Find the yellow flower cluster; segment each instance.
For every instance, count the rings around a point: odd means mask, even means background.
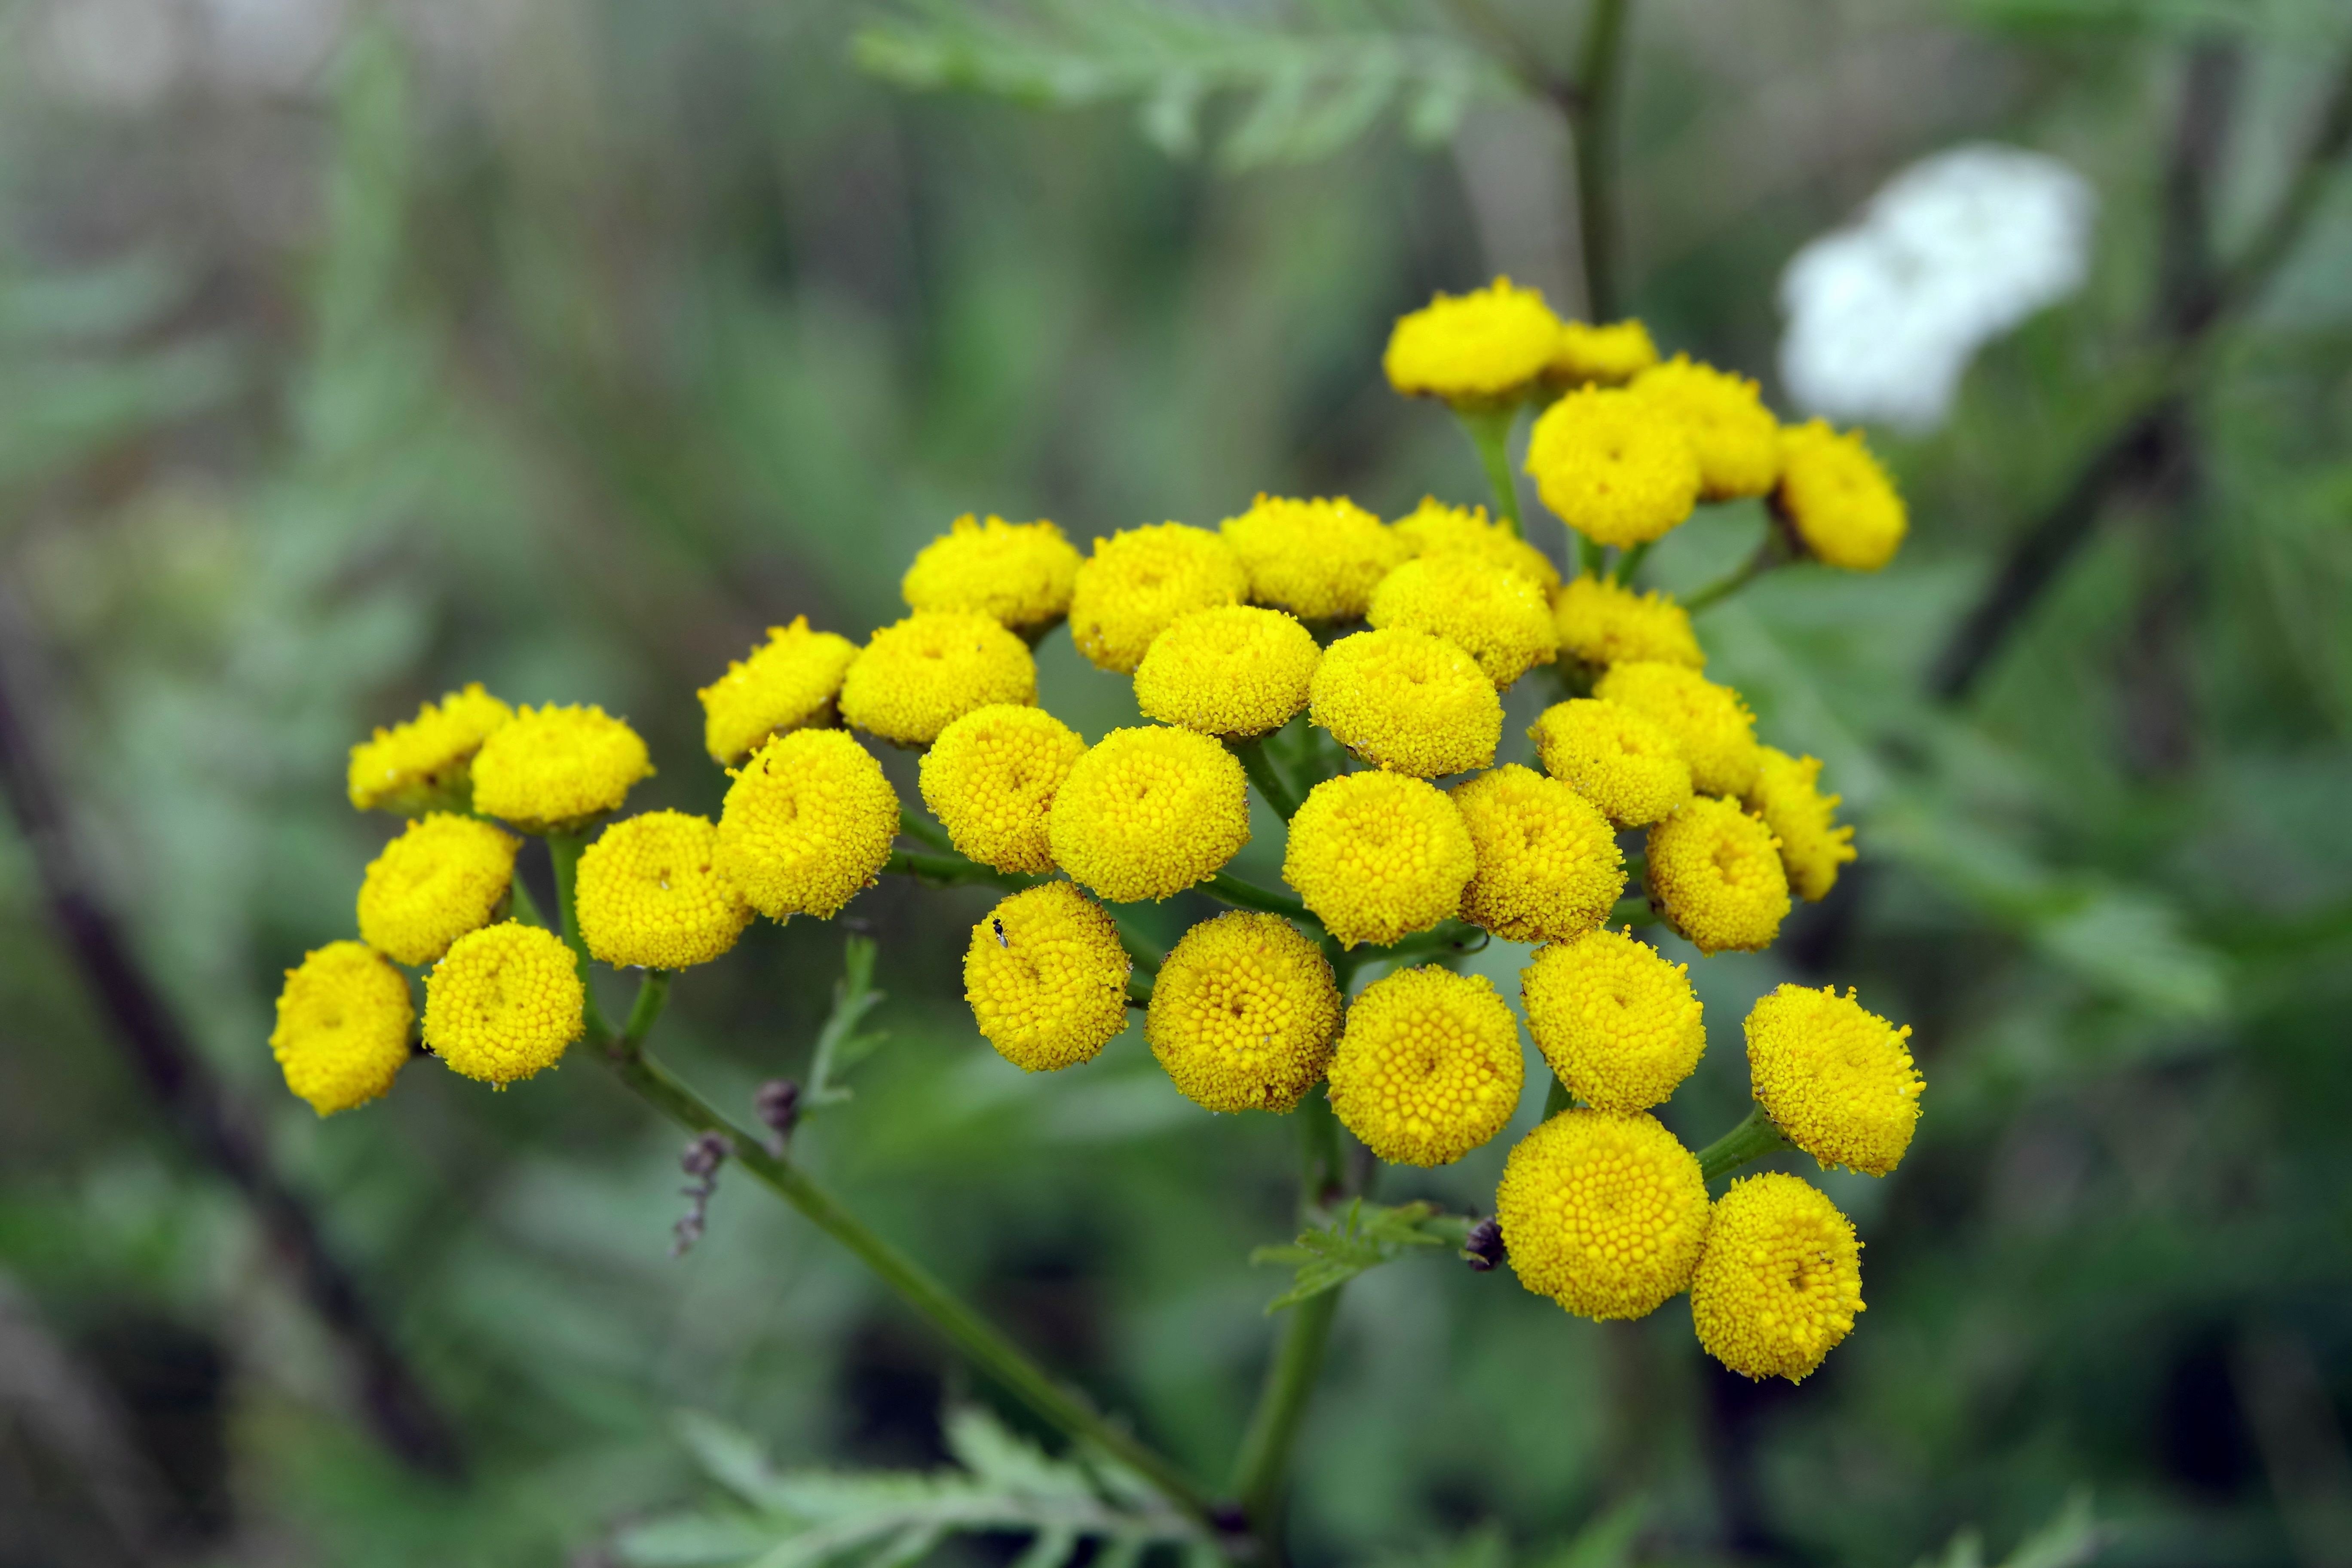
[[[595,707],[526,708],[484,740],[472,763],[473,809],[535,834],[572,830],[620,807],[633,785],[654,773],[646,745],[627,724]]]
[[[1551,1118],[1513,1148],[1496,1197],[1496,1216],[1513,1268],[1527,1289],[1552,1298],[1572,1314],[1600,1320],[1643,1317],[1687,1287],[1699,1260],[1710,1211],[1699,1162],[1664,1128],[1647,1113],[1570,1109]]]
[[[512,709],[475,683],[421,707],[417,718],[388,729],[377,728],[371,740],[352,748],[348,767],[348,795],[356,809],[386,809],[408,816],[439,805],[461,805],[468,784],[469,765],[487,737],[513,718]]]
[[[1029,1071],[1056,1070],[1092,1059],[1126,1025],[1131,961],[1108,914],[1069,883],[1055,880],[1005,898],[971,931],[964,962],[965,994],[980,1032],[1005,1059]]]
[[[409,1059],[415,1013],[406,979],[387,959],[362,942],[337,941],[307,954],[299,967],[286,972],[286,984],[276,1004],[276,1025],[268,1043],[291,1092],[310,1103],[320,1117],[353,1108],[388,1092],[400,1068]]]
[[[954,520],[950,532],[921,549],[901,582],[902,597],[913,612],[972,613],[990,616],[1013,631],[1034,637],[1063,617],[1069,607],[1081,557],[1051,521],[1013,525],[992,515],[981,523],[969,514]]]
[[[972,860],[1002,871],[1038,875],[1053,868],[1047,837],[1048,815],[1056,793],[1087,747],[1077,733],[1040,708],[995,704],[976,710],[948,725],[921,759],[919,776],[924,801],[947,830],[956,849]]]
[[[839,696],[841,716],[850,724],[901,746],[928,746],[950,722],[977,709],[998,704],[1030,704],[1035,700],[1035,666],[1028,646],[992,616],[971,611],[918,611],[904,620],[876,631],[845,671]]]
[[[1452,1163],[1492,1139],[1507,1124],[1519,1099],[1525,1071],[1516,1019],[1487,981],[1432,966],[1396,971],[1365,989],[1349,1005],[1328,1074],[1330,1104],[1342,1123],[1378,1157],[1390,1163],[1428,1167]]]
[[[1232,911],[1193,926],[1170,952],[1156,978],[1146,1019],[1146,1037],[1155,1056],[1179,1090],[1207,1110],[1289,1111],[1325,1074],[1343,1007],[1331,966],[1320,948],[1289,921],[1270,914]]]
[[[811,631],[803,616],[785,626],[769,628],[769,642],[753,649],[744,659],[730,662],[727,674],[697,693],[705,711],[705,744],[711,757],[722,766],[737,766],[770,735],[833,722],[844,678],[857,651],[856,645],[836,634]]]
[[[1171,726],[1116,730],[1077,758],[1055,795],[1045,825],[1053,860],[1080,884],[1114,901],[1161,900],[1215,875],[1250,840],[1248,786],[1242,766],[1226,749],[1203,735]]]
[[[573,953],[562,939],[541,928],[509,921],[472,932],[456,942],[425,976],[426,1002],[422,1042],[457,1073],[501,1088],[554,1066],[570,1045],[583,1035],[585,991]]]
[[[1690,1288],[1695,1329],[1704,1348],[1729,1369],[1755,1380],[1777,1375],[1801,1382],[1853,1328],[1854,1317],[1864,1310],[1860,1285],[1859,1242],[1852,1225],[1822,1193],[1799,1178],[1778,1173],[1738,1180],[1715,1207]]]
[[[730,951],[752,918],[752,908],[733,881],[717,869],[719,829],[706,818],[673,811],[654,811],[610,825],[582,856],[577,871],[576,905],[580,933],[593,956],[613,966],[673,970],[710,962]]]
[[[1220,531],[1246,571],[1252,602],[1284,610],[1307,621],[1341,621],[1363,617],[1376,586],[1409,556],[1408,549],[1379,518],[1345,499],[1294,500],[1260,495],[1244,513],[1223,521]]]
[[[508,897],[520,840],[490,825],[470,817],[436,812],[413,821],[366,869],[357,901],[357,920],[362,941],[398,963],[415,966],[437,960],[457,938],[491,921]]]

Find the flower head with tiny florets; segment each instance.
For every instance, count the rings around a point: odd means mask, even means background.
[[[1700,466],[1702,499],[1717,501],[1768,493],[1780,475],[1781,426],[1762,401],[1756,382],[1678,356],[1643,373],[1632,383],[1632,392],[1676,418],[1689,437]]]
[[[1639,594],[1629,588],[1594,576],[1579,576],[1565,584],[1554,604],[1555,627],[1561,655],[1601,668],[1624,662],[1659,662],[1703,670],[1706,658],[1695,636],[1689,615],[1673,599],[1655,591]]]
[[[1548,1063],[1572,1094],[1600,1110],[1633,1111],[1664,1102],[1696,1067],[1706,1048],[1702,1008],[1687,977],[1687,966],[1669,963],[1654,949],[1623,932],[1603,930],[1540,949],[1522,975],[1522,998],[1529,1031]]]
[[[1761,951],[1771,943],[1791,907],[1787,879],[1771,830],[1734,801],[1700,795],[1649,831],[1647,845],[1649,889],[1668,925],[1705,953],[1725,951]]]
[[[1553,1299],[1571,1314],[1599,1320],[1639,1318],[1685,1289],[1696,1266],[1708,1221],[1707,1197],[1698,1162],[1665,1128],[1646,1113],[1578,1109],[1562,1111],[1534,1130],[1511,1151],[1496,1198],[1496,1213],[1512,1267],[1525,1289]]]
[[[1597,928],[1611,913],[1627,881],[1623,860],[1608,820],[1570,786],[1517,764],[1507,764],[1456,785],[1448,792],[1472,837],[1477,868],[1462,898],[1461,917],[1509,941],[1562,942]]]
[[[920,761],[919,780],[924,800],[945,828],[957,850],[971,859],[1001,871],[1037,875],[1054,868],[1047,836],[1048,814],[1057,790],[1087,747],[1076,732],[1041,708],[994,704],[966,714],[945,728]]]
[[[1069,624],[1074,645],[1098,669],[1132,675],[1156,637],[1178,617],[1194,610],[1240,603],[1248,595],[1249,574],[1231,546],[1218,533],[1173,522],[1129,529],[1094,542],[1093,553],[1080,565],[1070,606]]]
[[[1565,386],[1623,384],[1658,363],[1659,353],[1643,322],[1631,319],[1609,324],[1564,321],[1544,377],[1549,384]]]
[[[1595,387],[1570,393],[1550,406],[1532,426],[1525,469],[1535,479],[1545,503],[1570,526],[1600,545],[1632,545],[1659,538],[1689,518],[1700,494],[1701,474],[1695,450],[1679,423],[1629,391]]]
[[[1192,926],[1169,953],[1154,981],[1145,1033],[1154,1055],[1182,1094],[1212,1111],[1290,1110],[1323,1074],[1329,1061],[1343,1007],[1330,964],[1318,946],[1287,921],[1271,914],[1231,911]]]
[[[1464,553],[1526,575],[1549,595],[1559,588],[1559,571],[1545,554],[1507,525],[1491,521],[1483,507],[1453,507],[1425,496],[1417,510],[1392,524],[1392,532],[1415,557]]]
[[[1810,554],[1828,565],[1852,571],[1875,572],[1892,561],[1908,530],[1905,503],[1858,431],[1839,435],[1822,420],[1782,432],[1782,469],[1777,494],[1779,508]]]
[[[388,729],[377,728],[370,740],[351,748],[346,787],[352,805],[361,810],[382,808],[410,816],[436,805],[464,805],[469,763],[488,734],[512,719],[512,710],[476,682],[459,690],[446,694],[438,704],[422,704],[417,718]]]
[[[1918,1120],[1924,1084],[1908,1049],[1909,1026],[1897,1027],[1861,1006],[1851,990],[1842,997],[1830,986],[1817,991],[1785,984],[1756,1004],[1745,1024],[1752,1088],[1758,1103],[1794,1144],[1825,1167],[1843,1166],[1871,1175],[1885,1175],[1896,1167],[1907,1148]]]
[[[767,642],[753,648],[744,659],[730,662],[727,673],[697,694],[705,710],[705,749],[720,766],[737,766],[770,735],[833,723],[843,678],[857,653],[856,645],[834,633],[811,631],[803,616],[785,626],[770,627]]]
[[[1759,747],[1760,765],[1746,799],[1749,809],[1763,819],[1778,840],[1791,889],[1808,901],[1820,901],[1834,888],[1841,866],[1856,858],[1853,826],[1835,825],[1832,815],[1842,797],[1820,793],[1818,782],[1822,764],[1815,757],[1793,758],[1775,747]]]
[[[1178,618],[1155,638],[1134,676],[1137,704],[1146,717],[1207,734],[1244,738],[1276,731],[1307,706],[1311,679],[1322,654],[1311,633],[1294,617],[1281,611],[1235,605],[1194,611]]]
[[[568,831],[621,807],[632,785],[655,773],[646,744],[627,724],[593,706],[526,708],[486,738],[472,764],[474,809],[532,833]]]
[[[1250,840],[1248,783],[1240,763],[1216,740],[1171,726],[1115,730],[1076,761],[1056,794],[1048,818],[1048,840],[1054,860],[1080,884],[1115,902],[1164,900],[1214,875]]]
[[[830,919],[856,892],[871,884],[887,862],[899,823],[899,802],[877,762],[856,739],[840,731],[802,730],[770,740],[739,772],[725,798],[718,831],[716,866],[758,911],[780,921],[798,913]]]
[[[1311,717],[1358,756],[1385,770],[1424,779],[1490,766],[1501,733],[1502,706],[1492,683],[1471,655],[1449,640],[1404,626],[1356,633],[1328,647],[1311,682]]]
[[[436,960],[456,939],[488,923],[508,898],[520,840],[487,822],[436,812],[413,821],[367,868],[357,900],[357,922],[364,942],[403,964],[418,965]]]
[[[840,697],[840,712],[850,724],[903,746],[929,745],[952,721],[986,705],[1033,703],[1035,696],[1035,665],[1027,645],[992,616],[973,612],[920,612],[875,633],[845,673]]]
[[[1694,1325],[1703,1349],[1730,1370],[1755,1380],[1776,1376],[1801,1382],[1850,1331],[1864,1306],[1861,1293],[1859,1243],[1851,1223],[1823,1194],[1794,1175],[1768,1173],[1736,1181],[1713,1209],[1704,1248],[1690,1288]]]
[[[1575,789],[1619,827],[1643,826],[1664,819],[1692,797],[1691,771],[1672,737],[1663,727],[1635,710],[1599,699],[1574,699],[1548,708],[1529,731],[1547,773]]]
[[[1079,553],[1051,521],[1013,524],[992,515],[982,522],[967,514],[953,521],[950,532],[933,540],[918,553],[901,582],[902,597],[915,612],[968,612],[986,615],[1018,633],[1040,632],[1066,614],[1080,561]]]
[[[289,971],[276,1006],[276,1025],[268,1042],[289,1089],[323,1117],[361,1105],[388,1092],[401,1067],[409,1059],[415,1013],[406,978],[385,958],[362,942],[340,940],[306,954],[299,966]]]
[[[675,970],[716,960],[732,948],[754,913],[741,891],[718,869],[718,827],[706,818],[674,811],[656,811],[613,823],[584,850],[577,868],[576,905],[579,932],[593,956],[613,966]]]
[[[1422,781],[1379,771],[1339,775],[1313,787],[1290,824],[1282,876],[1341,944],[1391,943],[1403,936],[1431,928],[1459,911],[1464,890],[1476,869],[1475,849],[1460,811],[1443,791]]]
[[[1638,711],[1667,732],[1690,770],[1693,787],[1702,795],[1742,796],[1754,780],[1760,757],[1754,736],[1754,718],[1737,691],[1683,666],[1650,661],[1613,664],[1594,685],[1594,696]]]
[[[965,994],[981,1033],[1005,1059],[1028,1071],[1055,1070],[1089,1060],[1126,1026],[1131,961],[1108,914],[1069,882],[1055,881],[1012,894],[972,929],[964,961]]]
[[[1249,574],[1250,599],[1312,621],[1345,621],[1363,616],[1376,585],[1410,555],[1407,546],[1375,515],[1344,498],[1304,500],[1258,495],[1247,511],[1224,521],[1219,531]]]
[[[1410,560],[1389,574],[1374,592],[1366,619],[1373,628],[1405,627],[1445,638],[1470,655],[1498,690],[1506,689],[1535,665],[1554,662],[1557,638],[1549,603],[1541,589],[1523,574],[1462,553],[1444,553]]]
[[[1378,1157],[1391,1163],[1434,1166],[1452,1163],[1491,1140],[1507,1124],[1518,1100],[1525,1073],[1517,1026],[1508,1007],[1486,979],[1426,966],[1399,971],[1373,983],[1350,1003],[1329,1072],[1329,1098],[1339,1121]]]
[[[1461,296],[1436,294],[1431,304],[1397,320],[1383,357],[1383,369],[1394,389],[1408,395],[1433,395],[1465,406],[1488,404],[1512,396],[1534,383],[1550,363],[1559,344],[1560,323],[1538,290],[1514,287],[1507,278],[1498,278],[1489,286]]]
[[[423,1029],[424,1043],[451,1068],[464,1076],[501,1088],[553,1066],[583,1031],[584,988],[573,953],[560,938],[541,928],[508,921],[461,937],[425,975],[426,1001]]]

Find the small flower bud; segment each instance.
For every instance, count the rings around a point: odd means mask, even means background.
[[[1492,1270],[1506,1258],[1507,1255],[1498,1223],[1494,1217],[1486,1217],[1471,1226],[1460,1256],[1471,1269],[1481,1272]]]
[[[754,1101],[755,1113],[762,1124],[771,1129],[772,1136],[768,1140],[769,1152],[781,1157],[784,1144],[796,1126],[802,1088],[793,1079],[778,1079],[763,1082],[756,1092]]]

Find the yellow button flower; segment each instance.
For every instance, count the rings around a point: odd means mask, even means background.
[[[1170,625],[1154,641],[1135,673],[1135,694],[1139,710],[1150,719],[1213,735],[1252,737],[1277,730],[1307,706],[1310,681],[1322,652],[1312,636],[1298,621],[1284,612],[1245,605],[1225,605],[1187,613]]]
[[[1083,886],[1115,903],[1162,900],[1215,875],[1249,840],[1248,785],[1241,763],[1216,741],[1186,730],[1164,727],[1116,730],[1077,760],[1055,796],[1047,821],[1053,859]]]
[[[1689,767],[1694,788],[1702,795],[1742,796],[1753,783],[1761,758],[1754,735],[1754,717],[1734,689],[1708,681],[1693,668],[1649,660],[1613,664],[1594,685],[1594,696],[1634,710],[1664,730]]]
[[[1559,342],[1560,323],[1538,290],[1514,287],[1507,278],[1497,278],[1489,287],[1459,297],[1437,293],[1430,305],[1397,320],[1383,357],[1383,368],[1393,388],[1408,395],[1434,395],[1463,405],[1502,401],[1528,388],[1550,363]]]
[[[1813,757],[1794,758],[1773,747],[1759,747],[1761,763],[1746,800],[1750,810],[1760,816],[1780,842],[1780,854],[1792,890],[1809,901],[1820,901],[1833,889],[1842,865],[1856,858],[1852,826],[1834,825],[1833,813],[1842,797],[1820,793],[1817,783],[1822,763]]]
[[[1092,555],[1079,567],[1069,613],[1070,633],[1078,650],[1100,669],[1132,675],[1156,637],[1178,617],[1191,611],[1243,602],[1249,590],[1248,574],[1231,546],[1217,533],[1172,522],[1130,529],[1095,542]]]
[[[1364,942],[1384,946],[1455,915],[1476,865],[1474,844],[1459,810],[1443,792],[1422,781],[1378,771],[1339,775],[1315,785],[1290,824],[1282,876],[1335,937],[1349,948]]]
[[[1522,1089],[1524,1068],[1517,1022],[1487,980],[1428,966],[1402,970],[1370,984],[1349,1005],[1329,1074],[1329,1098],[1339,1121],[1380,1158],[1391,1163],[1434,1166],[1452,1163],[1492,1139],[1508,1122]]]
[[[462,936],[427,973],[423,1042],[451,1068],[464,1076],[501,1088],[555,1065],[568,1047],[583,1035],[585,993],[572,950],[559,937],[542,928],[509,921]]]
[[[1656,662],[1703,669],[1706,662],[1687,613],[1675,601],[1654,591],[1644,594],[1591,576],[1580,576],[1567,583],[1555,603],[1555,626],[1561,654],[1598,668],[1626,662]]]
[[[356,1107],[386,1093],[411,1054],[410,1031],[415,1018],[406,979],[391,963],[362,942],[341,940],[308,953],[299,967],[286,972],[286,984],[276,1003],[276,1026],[268,1041],[289,1089],[323,1116]]]
[[[457,938],[488,922],[508,897],[520,840],[484,822],[437,812],[414,821],[368,866],[357,900],[358,926],[364,942],[404,964],[419,965],[436,960]]]
[[[1490,766],[1501,733],[1502,706],[1491,681],[1470,655],[1447,639],[1402,626],[1343,637],[1326,649],[1310,685],[1312,721],[1326,729],[1359,757],[1389,771],[1423,779]]]
[[[705,742],[708,752],[721,766],[737,766],[771,734],[833,724],[843,678],[857,652],[855,643],[835,634],[811,631],[803,616],[785,626],[769,628],[769,641],[754,648],[743,660],[730,661],[727,673],[697,693],[705,711]]]
[[[980,1032],[1005,1059],[1028,1071],[1055,1070],[1092,1059],[1126,1025],[1130,960],[1108,913],[1069,883],[1056,880],[1007,897],[972,930],[964,962],[966,996]]]
[[[1567,785],[1517,764],[1507,764],[1457,785],[1448,792],[1471,836],[1477,868],[1462,898],[1461,917],[1510,941],[1560,942],[1593,930],[1608,918],[1626,882],[1626,870],[1611,826],[1599,811]]]
[[[1342,1006],[1331,967],[1318,946],[1288,921],[1275,915],[1233,911],[1192,927],[1168,955],[1156,978],[1146,1021],[1146,1036],[1154,1054],[1181,1093],[1212,1111],[1290,1110],[1322,1075],[1330,1059]]]
[[[1047,837],[1048,813],[1058,789],[1087,746],[1076,731],[1040,708],[994,704],[964,715],[946,727],[920,761],[919,782],[925,802],[947,830],[955,847],[967,858],[1002,871],[1038,876],[1054,868]]]
[[[1690,438],[1699,462],[1702,499],[1717,501],[1769,493],[1779,478],[1780,464],[1780,426],[1764,405],[1755,382],[1677,355],[1672,361],[1644,372],[1632,383],[1632,391],[1677,419]]]
[[[1540,949],[1522,975],[1522,997],[1529,1032],[1559,1080],[1578,1098],[1600,1110],[1635,1112],[1664,1102],[1696,1068],[1706,1048],[1702,1008],[1688,980],[1686,966],[1669,963],[1656,950],[1622,932],[1602,930]]]
[[[1815,991],[1786,984],[1758,1002],[1745,1023],[1751,1084],[1757,1101],[1794,1144],[1825,1166],[1843,1166],[1871,1175],[1886,1175],[1897,1166],[1909,1144],[1919,1116],[1924,1084],[1906,1045],[1911,1032],[1862,1008],[1852,991],[1841,998],[1830,986]]]
[[[1572,1314],[1600,1321],[1644,1317],[1689,1285],[1698,1260],[1709,1217],[1707,1197],[1697,1160],[1650,1115],[1576,1109],[1559,1113],[1529,1133],[1512,1151],[1496,1197],[1496,1215],[1512,1268],[1527,1289],[1553,1299]]]
[[[713,961],[731,949],[753,915],[740,889],[718,870],[718,829],[708,818],[674,811],[656,811],[612,824],[583,853],[578,866],[575,896],[580,934],[593,956],[613,966],[673,970]]]
[[[571,830],[621,806],[634,784],[655,773],[646,744],[624,721],[609,717],[598,707],[523,707],[513,721],[493,731],[484,742],[472,764],[474,809],[533,833]]]
[[[1462,553],[1445,553],[1410,560],[1382,579],[1372,596],[1367,618],[1374,628],[1401,627],[1424,632],[1448,640],[1470,655],[1497,690],[1506,689],[1533,666],[1554,662],[1558,639],[1548,600],[1539,587],[1521,574]]]
[[[487,736],[513,718],[512,710],[475,683],[446,695],[439,704],[423,704],[416,719],[388,729],[376,728],[371,740],[352,747],[348,768],[348,795],[357,809],[382,808],[411,816],[435,805],[463,805],[470,762]]]
[[[1220,532],[1248,572],[1251,599],[1314,621],[1341,621],[1362,617],[1377,584],[1409,556],[1408,547],[1376,516],[1344,498],[1304,500],[1260,496],[1245,512],[1223,521]]]
[[[1791,907],[1786,875],[1770,829],[1732,800],[1699,795],[1648,832],[1648,886],[1666,923],[1706,954],[1724,951],[1760,951],[1770,944]]]
[[[1776,1375],[1799,1383],[1852,1331],[1855,1316],[1865,1310],[1861,1292],[1858,1239],[1850,1222],[1825,1195],[1798,1177],[1769,1173],[1736,1181],[1714,1207],[1706,1243],[1690,1288],[1694,1325],[1703,1348],[1730,1370],[1756,1381]]]
[[[1391,531],[1415,557],[1463,553],[1518,573],[1535,582],[1548,596],[1558,590],[1560,581],[1559,570],[1546,555],[1506,524],[1490,521],[1484,507],[1454,508],[1425,497],[1417,510],[1393,523]]]
[[[740,772],[725,798],[717,838],[717,869],[740,889],[753,909],[780,921],[798,913],[830,919],[855,893],[872,884],[887,862],[899,825],[899,800],[872,754],[844,731],[803,729],[768,742]]]
[[[929,745],[953,720],[989,704],[1033,704],[1035,693],[1035,665],[1028,646],[992,617],[970,612],[920,612],[875,633],[845,674],[839,707],[847,722],[903,746]]]
[[[1693,797],[1691,773],[1672,736],[1658,724],[1631,708],[1596,699],[1577,699],[1548,708],[1529,731],[1547,773],[1575,789],[1619,827],[1643,826],[1664,819]]]
[[[1569,386],[1588,384],[1622,385],[1658,363],[1659,354],[1643,322],[1632,319],[1604,325],[1572,321],[1564,322],[1547,370],[1547,381]]]
[[[1049,626],[1067,612],[1080,561],[1079,554],[1053,522],[1042,520],[1025,524],[1009,523],[992,515],[981,523],[969,514],[954,520],[948,534],[937,538],[919,552],[902,580],[902,595],[915,612],[967,612],[987,615],[1016,632],[1034,634]]]
[[[1838,436],[1825,422],[1817,420],[1783,431],[1782,471],[1777,494],[1779,507],[1811,555],[1832,567],[1874,573],[1892,560],[1907,531],[1907,514],[1902,498],[1857,431]]]
[[[1525,464],[1546,504],[1570,526],[1599,544],[1625,546],[1658,539],[1688,518],[1700,493],[1701,473],[1692,444],[1679,424],[1630,391],[1590,387],[1565,395],[1536,421]]]

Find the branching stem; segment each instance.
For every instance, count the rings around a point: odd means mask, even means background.
[[[1752,1105],[1748,1115],[1738,1125],[1697,1153],[1704,1180],[1712,1181],[1752,1162],[1792,1145],[1759,1105]]]

